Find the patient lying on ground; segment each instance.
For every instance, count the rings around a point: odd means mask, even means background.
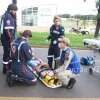
[[[29,61],[28,61],[27,65],[28,63],[29,67],[30,65],[34,72],[34,70],[38,73],[39,77],[42,77],[40,78],[44,80],[43,81],[47,83],[49,85],[57,85],[59,80],[58,79],[55,74],[54,71],[49,68],[48,64],[44,63],[42,60],[35,58],[33,59]]]

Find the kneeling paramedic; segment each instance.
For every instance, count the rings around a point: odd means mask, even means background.
[[[69,47],[70,43],[70,40],[64,37],[65,38],[59,38],[59,48],[63,50],[62,51],[60,59],[60,65],[61,63],[60,67],[56,70],[56,73],[59,79],[62,81],[63,85],[67,86],[68,89],[74,88],[73,87],[76,82],[76,81],[75,77],[80,73],[80,64],[77,56],[75,52]]]
[[[11,50],[12,54],[11,52],[12,57],[11,55],[12,59],[12,62],[11,69],[14,74],[19,76],[20,77],[25,78],[27,81],[32,83],[33,84],[37,82],[37,79],[33,73],[27,66],[28,66],[27,62],[31,60],[33,57],[31,48],[28,42],[28,40],[31,36],[32,38],[32,34],[30,30],[25,30],[21,35],[21,37],[17,38],[11,45]]]

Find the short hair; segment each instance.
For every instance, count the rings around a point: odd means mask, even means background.
[[[58,39],[59,42],[63,42],[64,43],[68,46],[70,46],[70,39],[65,37],[62,37]]]
[[[28,37],[32,37],[32,32],[29,30],[25,30],[25,31],[21,33],[21,37],[22,36],[26,38]]]
[[[18,9],[16,4],[12,4],[8,5],[7,11],[8,9],[8,11],[13,10],[17,11]]]
[[[54,23],[57,18],[60,22],[61,20],[62,19],[58,16],[54,16],[54,17],[53,21]]]

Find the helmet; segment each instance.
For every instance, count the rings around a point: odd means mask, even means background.
[[[18,9],[16,4],[12,4],[8,5],[7,11],[8,9],[8,11],[13,10],[17,11]]]
[[[30,30],[26,30],[22,33],[21,34],[22,36],[26,38],[28,37],[32,37],[32,32]]]

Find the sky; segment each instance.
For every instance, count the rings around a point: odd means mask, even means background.
[[[29,6],[27,5],[35,5],[33,6],[40,5],[53,5],[55,6],[57,10],[57,14],[61,14],[65,13],[73,15],[76,14],[84,14],[82,15],[91,14],[97,14],[95,3],[95,0],[86,0],[88,1],[84,3],[83,0],[18,0],[18,7],[19,9],[23,9],[24,8]],[[3,14],[6,9],[8,4],[10,4],[12,0],[0,0],[0,15],[2,12]]]

